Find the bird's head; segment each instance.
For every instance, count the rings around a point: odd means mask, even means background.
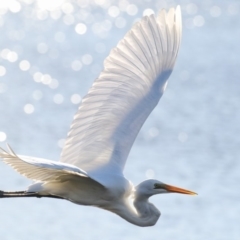
[[[197,195],[196,193],[185,189],[169,185],[154,179],[149,179],[139,184],[136,188],[136,195],[139,197],[144,197],[148,198],[153,195],[157,194],[166,193],[177,193],[193,195]]]

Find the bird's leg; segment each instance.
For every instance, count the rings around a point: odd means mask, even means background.
[[[58,196],[50,195],[40,195],[39,193],[35,192],[18,191],[14,191],[10,192],[2,191],[0,189],[0,198],[4,198],[21,197],[35,197],[39,198],[46,197],[50,198],[65,199],[63,198]]]

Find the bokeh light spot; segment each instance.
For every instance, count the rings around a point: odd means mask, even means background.
[[[18,54],[16,52],[12,51],[10,51],[7,55],[7,60],[10,62],[16,62],[18,59]]]
[[[81,101],[81,96],[78,94],[73,94],[71,97],[71,102],[74,104],[79,104]]]
[[[0,65],[0,77],[5,75],[6,73],[6,68],[5,67]]]
[[[189,5],[188,3],[186,7],[186,11],[189,15],[193,15],[197,13],[198,12],[198,8],[196,4],[193,3],[189,3]]]
[[[62,11],[66,14],[69,14],[73,12],[74,10],[74,8],[72,4],[68,2],[64,3],[61,7]]]
[[[82,63],[78,60],[74,60],[71,65],[71,68],[75,71],[80,71],[82,67]]]
[[[63,17],[63,21],[66,25],[70,25],[74,24],[75,19],[73,15],[69,14],[68,14]]]
[[[92,63],[93,59],[91,55],[90,54],[86,54],[82,56],[82,60],[83,64],[88,65],[90,65]]]
[[[115,18],[116,17],[120,14],[120,11],[118,7],[116,6],[110,6],[108,10],[108,13],[110,16]]]
[[[148,8],[143,11],[143,16],[149,16],[153,14],[154,14],[154,13],[153,9]]]
[[[52,78],[51,82],[48,86],[52,89],[56,89],[59,85],[59,84],[58,80],[57,80],[53,78]]]
[[[25,60],[23,60],[19,63],[19,67],[22,71],[26,71],[29,70],[30,66],[30,65],[29,61]]]
[[[24,107],[24,112],[27,114],[32,114],[34,111],[34,106],[31,104],[26,104]]]
[[[4,142],[5,141],[7,137],[6,133],[1,131],[0,134],[0,142]]]
[[[205,20],[203,16],[199,15],[195,16],[193,20],[193,24],[198,27],[201,27],[205,24]]]
[[[53,11],[59,8],[63,4],[65,0],[37,0],[38,7],[41,9],[44,9],[49,11]]]
[[[82,23],[78,23],[75,27],[75,31],[79,34],[81,35],[85,34],[87,30],[87,26],[86,25]]]
[[[138,10],[137,6],[133,4],[129,4],[131,5],[128,5],[126,10],[128,14],[129,15],[133,16],[137,14]]]
[[[215,6],[211,7],[210,11],[210,15],[213,17],[219,17],[220,16],[222,12],[220,7],[218,6]]]
[[[66,140],[64,139],[59,139],[58,142],[58,146],[61,148],[63,148]]]
[[[8,8],[11,12],[16,13],[20,11],[21,9],[21,4],[17,1],[13,0],[9,1],[11,0],[8,0]]]

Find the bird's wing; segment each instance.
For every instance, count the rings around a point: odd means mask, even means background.
[[[128,155],[134,141],[139,131],[146,119],[159,101],[166,87],[167,80],[173,69],[176,59],[181,39],[181,11],[179,5],[176,9],[172,8],[167,12],[163,9],[155,19],[155,15],[146,16],[139,22],[135,24],[132,28],[111,52],[104,62],[104,69],[95,81],[87,94],[84,98],[75,116],[73,121],[61,155],[61,162],[69,163],[82,168],[86,171],[93,171],[98,169],[111,166],[116,171],[122,172]]]
[[[6,163],[12,167],[18,172],[22,175],[28,178],[38,182],[65,181],[83,178],[90,178],[86,172],[79,168],[65,163],[61,163],[49,160],[44,159],[25,156],[16,155],[8,145],[8,151],[4,150],[5,149],[0,148],[0,158]],[[94,182],[96,180],[90,179]]]

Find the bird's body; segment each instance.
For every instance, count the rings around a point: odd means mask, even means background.
[[[124,177],[123,171],[129,152],[136,137],[143,124],[160,99],[166,88],[168,78],[173,70],[181,39],[181,17],[180,6],[175,9],[170,9],[168,13],[163,9],[156,18],[152,15],[144,18],[132,28],[111,52],[104,62],[104,69],[96,80],[83,100],[74,118],[59,162],[31,157],[16,155],[9,146],[7,151],[1,149],[0,156],[6,163],[10,165],[21,174],[35,181],[26,191],[16,192],[6,192],[0,191],[0,198],[15,197],[48,197],[65,199],[80,205],[96,206],[113,212],[130,222],[139,226],[151,226],[156,223],[160,215],[158,209],[147,200],[154,194],[173,192],[188,194],[196,194],[190,191],[171,186],[153,179],[145,181],[134,187],[132,183]]]

